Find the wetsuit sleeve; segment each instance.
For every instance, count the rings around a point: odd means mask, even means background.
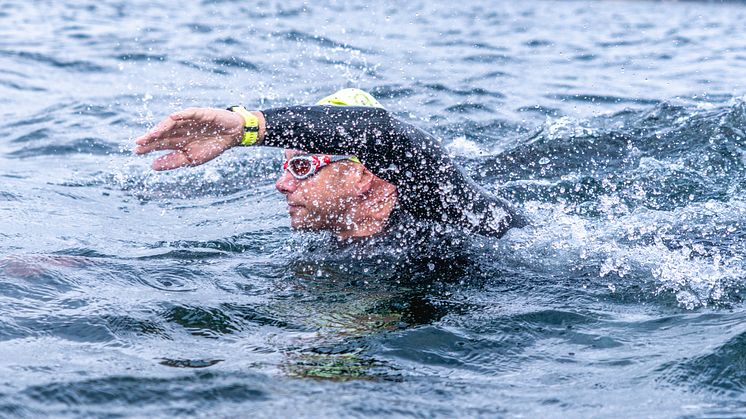
[[[505,200],[491,194],[476,184],[451,160],[435,138],[423,131],[394,117],[385,109],[365,107],[318,106],[297,106],[265,110],[266,130],[262,145],[302,150],[311,153],[342,154],[354,154],[373,173],[397,187],[400,208],[420,219],[461,226],[472,232],[500,237],[508,228],[526,225],[523,219]]]

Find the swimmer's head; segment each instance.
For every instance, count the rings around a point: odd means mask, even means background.
[[[366,195],[372,188],[380,186],[380,180],[361,164],[347,159],[343,159],[326,165],[317,170],[311,177],[299,179],[286,169],[276,182],[276,189],[286,196],[291,223],[293,229],[310,230],[322,230],[341,231],[353,227],[349,224],[354,221],[354,214],[366,199]],[[296,150],[285,150],[285,160],[309,154]]]
[[[396,198],[396,188],[391,184],[379,178],[362,165],[355,156],[334,156],[342,158],[333,158],[316,168],[311,176],[293,175],[290,170],[284,169],[282,174],[276,182],[276,188],[286,196],[291,223],[293,229],[310,230],[328,230],[339,233],[355,228],[355,224],[363,217],[377,210],[376,205],[381,205],[381,196]],[[345,106],[366,106],[382,108],[381,104],[369,94],[359,89],[343,89],[320,100],[316,105]],[[310,155],[300,150],[285,150],[285,162],[295,157]],[[325,158],[321,155],[313,155],[321,160]]]

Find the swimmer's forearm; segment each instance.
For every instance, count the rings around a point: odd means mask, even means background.
[[[302,150],[313,153],[348,154],[364,155],[369,154],[376,148],[390,148],[400,134],[393,129],[391,116],[386,110],[366,107],[318,106],[289,106],[291,107],[274,108],[261,111],[266,121],[261,145]]]

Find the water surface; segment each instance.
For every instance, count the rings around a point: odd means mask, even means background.
[[[746,211],[746,48],[743,44],[746,9],[742,3],[564,2],[383,2],[371,5],[342,2],[237,2],[83,1],[72,4],[8,1],[0,4],[0,341],[0,416],[170,416],[179,415],[411,416],[736,417],[746,415],[746,317],[744,310]],[[512,231],[502,239],[473,238],[436,257],[403,255],[384,247],[366,255],[328,250],[325,236],[291,233],[282,195],[273,190],[282,163],[278,149],[235,149],[207,165],[166,173],[150,172],[148,159],[131,155],[132,140],[172,111],[188,106],[226,106],[239,103],[255,108],[311,103],[343,86],[370,90],[393,113],[437,135],[477,182],[517,203],[533,221],[533,227]]]

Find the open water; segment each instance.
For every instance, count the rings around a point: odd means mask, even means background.
[[[746,413],[746,77],[746,5],[740,3],[533,1],[284,2],[119,0],[61,2],[5,0],[0,9],[0,417],[137,417],[411,416],[416,417],[743,417]],[[327,250],[327,236],[291,232],[283,198],[272,186],[281,169],[278,149],[236,149],[205,166],[163,173],[149,171],[150,158],[132,156],[132,140],[172,111],[188,106],[225,106],[240,103],[252,108],[311,103],[343,86],[367,89],[396,115],[436,134],[478,183],[516,202],[534,222],[498,240],[476,237],[462,242],[452,254],[403,259],[392,249],[374,249],[365,255]]]

